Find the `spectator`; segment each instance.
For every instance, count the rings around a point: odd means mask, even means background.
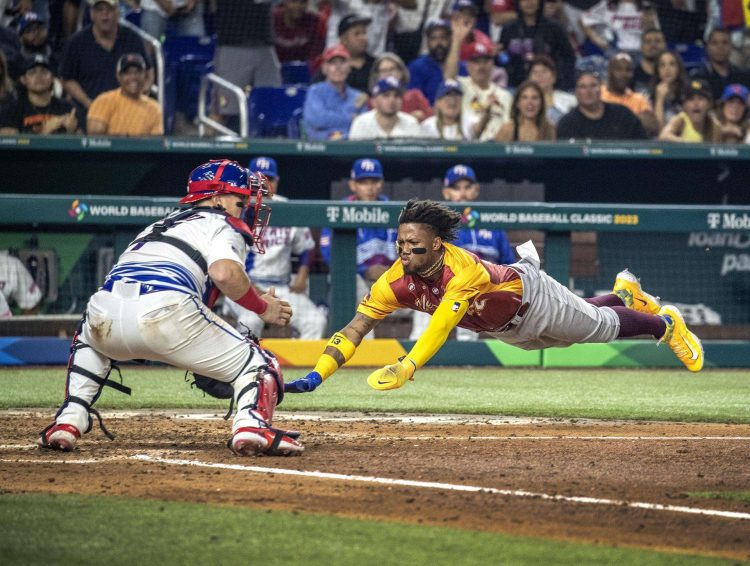
[[[432,116],[433,112],[431,105],[424,95],[419,89],[406,87],[410,81],[409,72],[401,58],[394,53],[387,52],[377,58],[373,66],[369,82],[369,92],[373,89],[378,80],[389,77],[393,77],[398,80],[404,89],[403,98],[402,111],[413,116],[420,122],[426,118]]]
[[[296,335],[302,340],[316,340],[322,338],[326,328],[326,318],[322,311],[308,297],[308,281],[310,261],[310,253],[316,246],[309,228],[305,227],[289,227],[267,226],[262,236],[263,254],[248,253],[245,264],[246,271],[252,283],[266,289],[273,288],[277,297],[288,302],[294,312],[290,324]],[[244,308],[225,297],[224,312],[236,320],[238,329],[245,328],[260,338],[264,327],[264,321],[255,313]],[[264,174],[269,181],[268,188],[273,202],[289,200],[277,193],[280,178],[276,161],[270,157],[258,157],[251,160],[249,167],[250,172]],[[292,274],[292,257],[297,256],[299,267],[296,274]]]
[[[116,72],[117,63],[121,56],[127,53],[139,53],[149,66],[142,39],[134,32],[118,24],[119,9],[117,0],[86,0],[91,7],[90,11],[92,23],[72,36],[63,55],[60,72],[65,92],[71,97],[78,110],[78,124],[86,124],[85,115],[94,98],[104,92],[118,87]],[[144,92],[148,92],[153,81],[153,70],[148,68],[144,85]]]
[[[71,134],[77,131],[77,123],[74,107],[68,102],[53,96],[54,78],[49,60],[42,55],[37,55],[27,60],[25,73],[19,79],[24,88],[18,99],[13,103],[8,105],[0,115],[0,134],[39,134],[43,135],[54,134]]]
[[[575,92],[578,106],[562,118],[557,126],[557,140],[629,140],[646,139],[647,135],[640,120],[627,108],[618,104],[605,103],[601,99],[601,81],[595,73],[588,71],[582,71],[577,78]]]
[[[392,22],[392,33],[391,38],[393,49],[406,63],[411,62],[419,56],[422,48],[423,33],[426,29],[426,25],[431,21],[442,17],[451,0],[414,0],[413,7],[405,7],[408,3],[402,2],[403,6],[397,6]]]
[[[17,31],[0,24],[0,53],[4,55],[7,72],[12,80],[16,80],[23,72],[23,68],[25,61],[20,52],[21,46]]]
[[[750,87],[750,76],[730,63],[731,44],[729,31],[722,28],[714,28],[709,34],[706,52],[707,60],[700,66],[692,70],[690,74],[691,77],[706,80],[710,85],[713,98],[718,99],[729,84],[741,84]]]
[[[641,55],[639,63],[635,68],[633,79],[630,86],[634,91],[645,95],[649,92],[652,80],[656,71],[656,61],[659,54],[666,50],[666,44],[664,35],[659,29],[649,28],[642,33],[641,40]]]
[[[358,302],[369,290],[369,286],[383,274],[392,265],[396,258],[394,246],[395,236],[395,230],[382,228],[358,228],[357,233],[357,273],[356,278]],[[350,173],[349,187],[352,194],[344,200],[352,202],[363,202],[386,201],[390,200],[382,192],[384,179],[382,165],[377,159],[363,158],[355,162]],[[330,264],[331,256],[331,230],[324,227],[321,231],[321,252],[325,261]]]
[[[309,86],[303,110],[303,124],[307,138],[311,140],[326,140],[347,139],[353,117],[365,111],[368,98],[367,94],[348,86],[346,81],[350,70],[350,60],[348,51],[340,44],[327,48],[323,55],[322,72],[326,80]]]
[[[494,44],[481,42],[472,44],[470,57],[467,63],[469,77],[456,77],[457,57],[459,47],[470,30],[462,20],[454,18],[452,22],[452,42],[446,66],[446,78],[456,78],[463,88],[462,115],[467,139],[492,140],[504,123],[509,120],[512,97],[508,91],[491,82]]]
[[[682,104],[683,111],[669,121],[663,129],[659,137],[661,141],[667,141],[689,143],[718,143],[721,139],[721,125],[713,118],[711,111],[713,104],[713,97],[709,83],[702,79],[693,79],[689,83],[685,98]]]
[[[451,243],[476,255],[479,259],[499,264],[513,264],[516,260],[505,232],[499,230],[477,229],[464,228],[459,231],[457,239]],[[464,164],[457,164],[446,171],[443,183],[442,196],[446,201],[455,202],[472,202],[479,199],[480,191],[480,186],[473,168]],[[424,312],[414,311],[410,340],[417,340],[424,332],[432,316]],[[463,329],[457,328],[456,339],[462,341],[475,341],[479,338],[477,333]]]
[[[12,318],[11,303],[15,303],[22,310],[23,314],[33,314],[42,298],[42,294],[28,270],[18,258],[9,254],[8,250],[0,250],[0,318]]]
[[[381,139],[412,138],[421,137],[421,130],[417,119],[401,110],[403,101],[403,86],[395,77],[388,77],[378,81],[373,88],[371,101],[373,106],[372,110],[354,118],[349,133],[349,140]]]
[[[421,90],[431,104],[435,103],[437,91],[444,79],[444,68],[451,44],[451,25],[445,20],[440,19],[428,21],[425,30],[427,53],[417,58],[408,65],[410,76],[409,87]],[[466,76],[466,71],[464,64],[460,61],[458,74]]]
[[[18,25],[18,33],[21,47],[20,52],[24,59],[30,58],[36,55],[42,55],[48,59],[52,70],[55,71],[59,68],[59,54],[53,50],[48,41],[48,28],[47,24],[39,15],[34,12],[28,12],[20,18]]]
[[[659,20],[667,42],[671,44],[678,43],[693,43],[702,40],[707,13],[713,13],[713,2],[691,2],[684,0],[651,0],[656,7]],[[720,9],[724,10],[724,3]]]
[[[681,111],[681,102],[686,92],[688,81],[687,73],[680,56],[674,52],[664,51],[657,56],[655,63],[655,73],[651,83],[650,98],[656,119],[661,128]]]
[[[498,37],[502,27],[506,26],[518,18],[514,0],[484,0],[484,10],[489,14],[491,37]]]
[[[392,6],[416,7],[416,0],[396,0],[391,4],[382,0],[331,0],[332,11],[328,21],[327,45],[330,46],[338,41],[346,46],[342,39],[341,22],[355,14],[357,19],[368,20],[367,41],[364,50],[377,56],[385,52],[387,43],[388,29],[390,23]]]
[[[347,82],[351,87],[364,92],[369,92],[369,79],[375,59],[368,51],[368,28],[372,19],[355,14],[351,14],[341,19],[338,27],[339,41],[349,53],[351,70],[348,77]]]
[[[748,132],[748,98],[750,95],[750,91],[742,85],[737,84],[727,85],[721,98],[717,108],[716,115],[721,127],[721,143],[741,143],[745,142]]]
[[[472,43],[479,42],[489,45],[493,42],[485,33],[476,28],[477,22],[478,8],[473,0],[454,0],[452,6],[451,20],[460,20],[464,26],[470,30],[463,40],[460,47],[460,61],[467,61],[471,56],[471,47]]]
[[[624,51],[635,54],[640,50],[642,31],[649,28],[659,28],[656,12],[651,7],[645,8],[643,0],[602,0],[582,14],[581,22],[588,39],[606,55],[613,51]]]
[[[310,65],[322,53],[325,43],[325,39],[319,15],[307,9],[307,0],[283,0],[273,11],[275,51],[281,63],[293,61],[306,61]]]
[[[529,69],[528,79],[539,85],[544,94],[548,120],[555,125],[559,122],[560,118],[574,108],[577,103],[575,96],[565,91],[559,90],[554,88],[556,81],[556,69],[554,61],[548,55],[538,55],[531,61]]]
[[[130,53],[122,56],[117,65],[117,77],[120,87],[101,94],[92,102],[88,113],[87,130],[89,134],[102,134],[116,136],[152,136],[163,135],[163,120],[161,110],[157,102],[143,94],[146,77],[146,62],[140,54]]]
[[[281,78],[280,65],[273,46],[273,31],[271,17],[271,2],[259,2],[244,0],[222,0],[217,2],[214,17],[214,23],[217,36],[217,45],[214,61],[216,74],[247,91],[252,87],[280,87],[282,82]],[[221,88],[214,88],[214,118],[222,121],[235,131],[239,130],[238,102],[235,96]]]
[[[0,51],[0,113],[9,105],[15,102],[16,98],[16,94],[12,79],[9,74],[7,61],[4,52]]]
[[[167,24],[171,23],[176,29],[175,35],[182,36],[201,36],[205,35],[203,15],[203,0],[140,0],[141,16],[140,25],[141,29],[153,37],[160,40],[167,29]]]
[[[526,81],[519,86],[514,97],[511,110],[511,120],[504,124],[496,136],[494,141],[505,142],[522,142],[555,141],[555,127],[547,118],[546,113],[544,93],[537,83],[530,81]]]
[[[609,61],[608,67],[607,84],[601,89],[601,100],[607,103],[621,104],[630,110],[641,120],[648,137],[657,137],[660,127],[652,110],[650,103],[646,97],[631,90],[628,85],[632,82],[634,67],[631,57],[627,53],[621,52],[612,57]]]
[[[464,132],[461,113],[463,91],[460,84],[455,79],[449,79],[443,83],[437,92],[435,106],[435,115],[427,119],[421,123],[423,135],[428,138],[441,139],[453,141],[461,141],[466,139]]]
[[[517,5],[518,19],[504,27],[500,35],[499,41],[508,58],[506,68],[510,86],[516,87],[526,78],[527,64],[534,56],[542,54],[550,56],[554,60],[558,75],[558,87],[564,89],[572,88],[575,60],[575,55],[565,31],[558,24],[547,19],[543,16],[544,0],[518,0]]]

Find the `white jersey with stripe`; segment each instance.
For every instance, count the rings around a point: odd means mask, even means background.
[[[206,289],[207,277],[199,265],[178,248],[168,243],[157,241],[133,244],[123,253],[107,277],[107,281],[118,280],[135,281],[165,289],[170,289],[202,297]],[[183,241],[200,252],[208,265],[222,259],[232,260],[242,265],[247,254],[247,247],[241,234],[231,227],[224,215],[206,211],[196,211],[194,214],[178,221],[163,234]],[[149,226],[138,235],[136,240],[149,234],[158,222]],[[167,218],[183,213],[183,209],[171,213]]]

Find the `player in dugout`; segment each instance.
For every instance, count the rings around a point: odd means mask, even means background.
[[[439,202],[411,199],[400,213],[396,245],[398,259],[372,286],[370,292],[361,302],[352,321],[331,338],[312,372],[285,385],[286,392],[307,392],[313,390],[351,358],[362,340],[380,321],[400,307],[432,313],[430,324],[408,354],[394,363],[377,370],[368,377],[368,384],[376,390],[389,390],[401,387],[438,352],[455,326],[489,334],[505,342],[527,350],[569,346],[578,343],[609,342],[619,338],[651,334],[660,342],[666,342],[683,364],[692,372],[700,371],[704,360],[701,342],[687,327],[679,310],[671,305],[661,305],[658,299],[643,291],[637,278],[627,270],[618,273],[612,293],[585,299],[579,297],[541,270],[539,257],[531,241],[517,247],[520,261],[509,265],[490,263],[448,242],[456,240],[461,218],[459,213]]]

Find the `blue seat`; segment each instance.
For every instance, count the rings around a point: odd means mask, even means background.
[[[166,37],[163,45],[165,64],[165,131],[171,134],[175,111],[183,112],[190,121],[197,115],[200,84],[203,76],[213,71],[213,61],[216,43],[215,37],[177,36]]]
[[[310,68],[307,62],[303,61],[289,61],[281,64],[282,85],[309,85],[311,78]]]
[[[300,125],[307,88],[295,86],[287,87],[256,87],[252,89],[248,98],[249,118],[249,133],[251,137],[277,137],[300,138]]]
[[[669,49],[679,54],[682,59],[686,69],[688,71],[701,65],[705,58],[705,48],[701,45],[694,43],[677,43],[669,46]]]

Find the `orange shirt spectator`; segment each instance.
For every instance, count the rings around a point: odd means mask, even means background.
[[[606,86],[602,86],[601,93],[601,99],[605,102],[620,104],[625,106],[637,115],[651,110],[651,106],[649,102],[643,95],[628,88],[623,94],[617,94],[610,91]]]

